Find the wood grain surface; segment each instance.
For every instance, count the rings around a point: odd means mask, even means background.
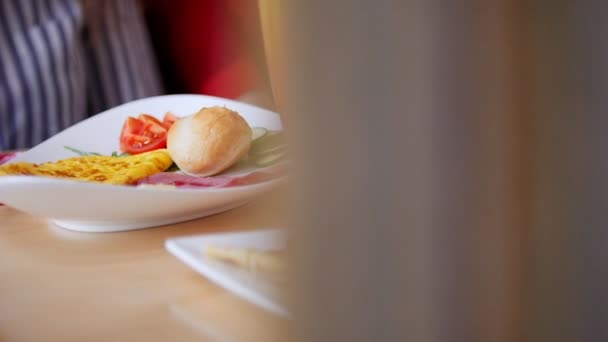
[[[55,226],[44,218],[34,217],[0,205],[0,341],[115,341],[261,341],[284,340],[285,321],[235,296],[196,273],[163,249],[165,240],[173,237],[215,232],[242,231],[278,227],[284,224],[284,190],[276,190],[243,207],[202,219],[167,226],[120,233],[80,233],[66,230]]]

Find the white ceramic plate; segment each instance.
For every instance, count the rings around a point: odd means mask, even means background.
[[[45,177],[15,176],[2,176],[0,180],[0,202],[33,215],[49,218],[61,227],[78,231],[103,232],[129,230],[169,224],[202,217],[228,210],[240,206],[276,186],[278,180],[256,184],[227,188],[177,189],[137,187],[89,183]],[[147,113],[160,118],[169,110],[179,117],[189,115],[206,106],[220,105],[238,111],[252,127],[264,127],[274,130],[281,130],[281,119],[276,113],[250,105],[226,99],[200,95],[168,95],[137,100],[111,109],[94,116],[67,129],[17,157],[13,162],[20,161],[39,163],[58,160],[76,156],[66,146],[89,152],[96,152],[107,155],[119,150],[119,137],[122,126],[127,117]]]
[[[199,273],[214,282],[248,301],[277,314],[285,316],[287,311],[281,298],[279,287],[262,275],[256,274],[240,268],[212,260],[205,256],[203,252],[209,245],[232,247],[240,247],[264,249],[277,249],[285,247],[285,232],[281,230],[260,230],[262,231],[205,234],[199,235],[175,238],[167,240],[165,245],[168,251]]]

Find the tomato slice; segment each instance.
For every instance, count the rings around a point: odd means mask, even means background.
[[[142,121],[139,120],[132,117],[128,117],[124,123],[122,129],[120,136],[120,147],[121,151],[125,152],[129,149],[129,145],[127,144],[126,137],[128,135],[133,135],[141,133],[143,130],[144,125]]]
[[[148,114],[140,114],[138,118],[140,120],[146,123],[161,125],[162,127],[162,122],[158,119]]]
[[[174,122],[178,120],[178,117],[173,114],[174,113],[168,112],[164,116],[162,124],[168,130],[173,124]]]
[[[141,114],[138,118],[128,117],[123,126],[120,137],[120,148],[122,152],[126,152],[132,154],[137,154],[166,147],[167,130],[159,120],[147,114]]]
[[[141,135],[129,134],[125,134],[121,139],[121,149],[125,152],[129,153],[133,155],[150,151],[167,147],[166,146],[166,134],[162,137],[156,137],[154,138]]]
[[[144,123],[143,132],[139,133],[148,136],[161,135],[167,132],[167,129],[163,125],[163,123],[154,117],[147,114],[142,114],[137,118]]]

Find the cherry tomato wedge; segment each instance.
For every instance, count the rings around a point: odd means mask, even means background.
[[[170,112],[167,112],[164,117],[162,123],[164,127],[168,130],[178,118],[177,116]]]
[[[150,124],[161,125],[162,127],[162,122],[158,119],[148,114],[140,114],[138,117],[138,119],[146,123]]]
[[[157,149],[166,148],[167,132],[171,126],[178,118],[171,113],[166,113],[162,122],[158,119],[148,114],[141,114],[136,118],[132,117],[128,117],[123,126],[120,138],[120,148],[122,152],[126,152],[132,154],[137,154]]]
[[[155,137],[155,138],[132,134],[126,134],[121,137],[121,151],[129,153],[133,155],[150,151],[167,147],[166,146],[166,134],[162,137]]]
[[[167,130],[159,120],[147,114],[141,114],[138,118],[128,117],[123,126],[120,138],[120,148],[122,152],[126,152],[132,154],[137,154],[166,147]]]
[[[159,120],[153,117],[146,114],[142,114],[137,118],[144,123],[144,127],[143,132],[139,133],[148,136],[154,136],[159,135],[166,134],[168,130]]]

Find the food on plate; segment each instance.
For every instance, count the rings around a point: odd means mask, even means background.
[[[151,115],[143,113],[136,117],[130,116],[124,121],[120,135],[120,152],[113,152],[111,156],[89,151],[83,151],[70,146],[64,146],[67,150],[77,153],[77,157],[37,165],[25,162],[0,166],[0,175],[30,175],[55,177],[94,182],[128,185],[153,186],[171,188],[186,188],[229,187],[256,184],[285,176],[286,172],[283,161],[286,154],[286,145],[281,132],[261,127],[251,127],[237,112],[225,107],[216,106],[202,109],[189,117],[179,118],[168,111],[161,120]],[[217,175],[230,168],[230,173]]]
[[[201,167],[202,163],[220,165],[223,160],[229,167],[237,162],[245,160],[251,165],[263,167],[269,166],[285,159],[287,150],[282,131],[273,131],[263,127],[250,127],[251,140],[248,154],[244,152],[242,157],[235,156],[232,161],[229,154],[221,153],[222,148],[233,151],[225,147],[236,146],[245,149],[246,145],[245,139],[241,140],[234,138],[243,136],[234,131],[246,134],[248,126],[238,113],[227,108],[217,106],[203,109],[190,117],[185,118],[186,122],[180,124],[181,129],[177,129],[170,148],[168,141],[168,131],[180,118],[170,112],[165,113],[162,121],[147,114],[140,114],[137,118],[129,117],[125,120],[120,137],[120,148],[124,153],[136,154],[160,148],[167,147],[173,158],[184,159],[179,164],[186,168],[183,172],[198,176],[207,176],[220,173],[215,171],[208,173]],[[180,168],[177,163],[168,171],[178,171]],[[193,121],[197,124],[186,129]],[[78,151],[74,151],[81,154],[92,154]],[[236,117],[234,121],[226,118]]]
[[[252,143],[249,153],[249,158],[255,161],[255,165],[262,167],[268,166],[277,163],[286,159],[287,155],[287,145],[283,136],[283,133],[279,131],[270,131],[266,130],[266,132],[260,131],[258,133],[258,137]]]
[[[64,146],[65,149],[75,153],[78,155],[83,156],[103,156],[103,154],[95,152],[90,152],[84,151],[74,148],[70,146]],[[126,152],[122,153],[119,154],[119,153],[115,151],[113,152],[112,152],[111,156],[117,156],[119,157],[128,156],[132,154],[130,154]]]
[[[0,166],[0,175],[27,175],[46,176],[71,179],[85,181],[121,185],[133,184],[141,179],[164,171],[172,165],[172,161],[166,149],[162,149],[131,156],[103,156],[91,155],[75,157],[57,161],[38,164],[19,162]]]
[[[217,174],[227,169],[247,155],[251,144],[252,136],[252,131],[247,122],[236,112],[225,107],[215,106],[204,108],[194,114],[176,121],[169,130],[167,138],[167,148],[172,159],[183,172],[197,176],[209,176]]]
[[[6,163],[16,156],[18,154],[15,152],[0,152],[0,165]]]
[[[167,132],[172,125],[178,118],[171,113],[166,113],[162,121],[148,114],[140,114],[137,118],[133,117],[128,117],[124,122],[120,136],[120,147],[121,151],[131,154],[137,154],[159,149],[164,149],[167,145]]]
[[[164,127],[165,127],[168,131],[174,122],[178,120],[178,117],[173,114],[174,113],[168,112],[164,115],[162,123]]]
[[[277,280],[284,280],[286,275],[286,261],[285,250],[265,250],[248,248],[213,246],[209,246],[205,249],[204,254],[211,259],[231,264],[238,267],[254,272],[259,272],[271,276]]]
[[[278,164],[259,170],[243,174],[206,177],[193,176],[176,172],[164,172],[152,175],[142,179],[137,182],[138,185],[159,185],[172,186],[182,188],[198,188],[221,187],[230,187],[255,184],[265,182],[271,180],[278,179],[286,174],[287,170],[284,164]]]

